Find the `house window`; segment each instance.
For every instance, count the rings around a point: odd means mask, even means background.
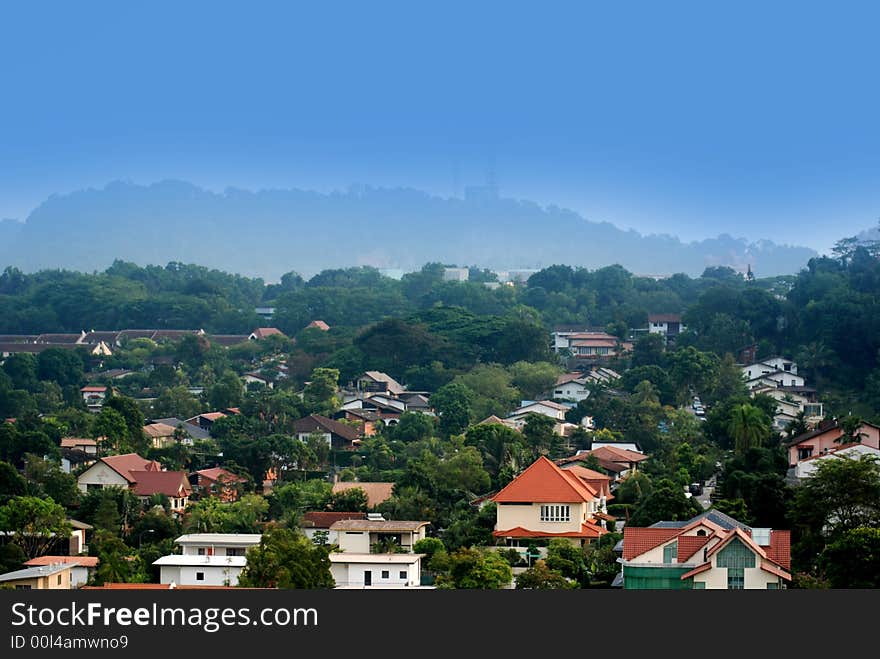
[[[399,578],[402,580],[406,580],[407,578],[407,573],[405,570],[401,570],[399,573]]]
[[[778,582],[771,582],[767,583],[766,588],[769,590],[778,590],[779,586]]]
[[[601,347],[597,348],[596,354],[601,355],[608,355],[609,353],[609,348],[607,347]]]
[[[566,522],[570,521],[570,505],[552,504],[550,505],[542,505],[540,509],[540,520],[544,522]]]
[[[197,549],[197,554],[201,556],[205,555],[205,548],[201,547]]]
[[[803,460],[811,456],[813,452],[813,447],[807,448],[798,448],[797,451],[798,459]]]
[[[744,568],[728,568],[728,589],[744,589]]]
[[[57,585],[59,585],[60,586],[62,582],[62,575],[60,574],[58,575],[57,576]]]
[[[384,579],[389,579],[390,577],[390,571],[386,570],[383,570],[381,573],[381,578]]]
[[[755,555],[753,551],[744,545],[741,541],[734,539],[719,552],[717,563],[718,568],[733,568],[738,569],[755,567]]]
[[[204,581],[204,572],[196,572],[196,580],[199,581]]]
[[[677,553],[678,551],[677,540],[671,543],[663,548],[663,563],[668,564],[677,562]]]
[[[245,549],[241,548],[227,548],[226,553],[227,556],[245,556]]]
[[[705,589],[705,582],[693,582],[693,589]]]

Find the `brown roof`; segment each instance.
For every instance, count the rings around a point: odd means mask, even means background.
[[[331,525],[338,521],[356,519],[367,519],[366,513],[360,512],[337,512],[311,511],[303,514],[301,526],[305,527],[323,529],[329,529]]]
[[[401,531],[406,532],[417,531],[431,523],[427,521],[388,520],[353,519],[339,520],[331,524],[330,529],[336,531],[361,531],[392,532]]]
[[[349,441],[353,441],[359,438],[359,433],[357,429],[330,418],[315,414],[312,414],[307,417],[294,421],[293,427],[295,432],[302,433],[310,433],[322,430],[339,436]]]
[[[148,460],[134,453],[102,457],[100,461],[104,463],[122,476],[130,483],[134,483],[135,479],[131,475],[131,471],[161,471],[161,466],[158,462]]]
[[[250,335],[212,335],[208,337],[210,342],[227,347],[236,345],[247,342]]]
[[[574,502],[578,503],[594,500],[596,493],[594,489],[568,470],[561,469],[546,457],[541,456],[491,499],[496,502],[522,503],[531,502]]]
[[[607,347],[611,348],[617,346],[617,340],[602,338],[591,338],[587,339],[580,339],[572,340],[570,343],[572,347]]]
[[[667,323],[682,323],[682,318],[680,314],[660,313],[662,314],[648,314],[648,322]]]
[[[103,392],[107,390],[107,386],[85,386],[80,389],[81,392]]]
[[[569,382],[582,379],[585,377],[584,373],[578,372],[574,372],[572,373],[566,373],[559,376],[556,381],[555,385],[560,386]]]
[[[131,471],[129,475],[136,480],[131,490],[138,496],[151,496],[155,494],[162,494],[172,497],[188,496],[192,491],[186,472],[178,471]]]
[[[325,331],[329,330],[330,328],[328,324],[322,320],[314,320],[307,325],[305,329],[316,328],[320,330]]]
[[[285,336],[279,329],[272,327],[264,327],[262,328],[257,328],[252,332],[251,336],[254,336],[258,339],[266,338],[266,337],[274,335],[278,335]]]
[[[29,566],[40,566],[58,564],[75,564],[83,567],[92,568],[97,566],[99,559],[94,556],[61,556],[45,555],[28,560],[22,564]]]
[[[336,493],[355,488],[363,489],[367,496],[367,504],[370,509],[391,498],[394,485],[394,482],[338,482],[333,484],[331,492]]]
[[[81,446],[97,446],[96,439],[67,437],[60,440],[60,448],[75,448]]]
[[[175,428],[169,425],[162,423],[153,423],[144,426],[143,431],[149,436],[153,438],[168,437],[172,436],[175,430]]]
[[[223,468],[217,467],[205,469],[194,472],[203,478],[213,481],[219,481],[222,483],[229,483],[244,482],[246,479]]]
[[[215,590],[238,590],[261,589],[259,588],[242,588],[238,586],[185,585],[148,583],[123,583],[115,582],[113,583],[106,583],[101,586],[82,586],[81,589],[86,590],[100,589],[111,590]]]
[[[608,446],[602,446],[588,452],[583,455],[593,455],[600,459],[604,459],[616,462],[640,462],[649,458],[647,455],[624,449]]]

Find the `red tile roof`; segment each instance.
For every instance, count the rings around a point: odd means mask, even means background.
[[[329,325],[325,322],[321,320],[314,320],[307,325],[305,329],[314,328],[324,331],[326,331],[330,329]]]
[[[99,559],[95,556],[63,556],[45,555],[25,561],[24,565],[31,566],[42,566],[56,564],[67,564],[74,563],[83,567],[92,568],[97,566]]]
[[[687,572],[681,575],[681,580],[685,580],[703,572],[710,570],[712,566],[711,562],[706,562]]]
[[[80,389],[81,392],[105,392],[108,388],[105,386],[85,386]]]
[[[761,569],[771,573],[780,577],[787,580],[791,580],[791,575],[788,571],[781,568],[773,562],[767,560],[763,560],[760,565]]]
[[[192,490],[185,472],[179,471],[131,471],[131,475],[135,480],[132,490],[134,494],[141,496],[151,496],[155,494],[163,494],[170,497],[180,497],[189,496]]]
[[[588,485],[598,496],[605,495],[607,501],[614,497],[610,491],[610,484],[612,477],[578,465],[573,465],[563,468],[563,471],[567,471],[573,473]]]
[[[617,462],[640,462],[649,458],[647,455],[628,450],[610,446],[602,446],[589,452],[585,455],[593,455],[601,459],[605,459]]]
[[[358,519],[367,519],[366,513],[360,512],[337,512],[311,511],[303,514],[301,526],[306,527],[322,529],[328,529],[333,523],[341,520]]]
[[[259,339],[265,338],[269,336],[275,335],[279,335],[284,336],[280,330],[276,328],[268,327],[270,328],[258,328],[253,331],[252,335]]]
[[[587,538],[597,538],[607,533],[607,530],[592,524],[582,524],[581,529],[576,531],[553,533],[550,532],[529,530],[522,527],[516,527],[512,529],[492,532],[493,537],[526,538],[568,537]]]
[[[634,527],[624,526],[623,549],[623,560],[630,560],[677,536],[682,532],[682,528],[656,528]]]
[[[541,456],[491,499],[496,502],[546,502],[565,503],[572,502],[579,503],[591,501],[595,498],[595,491],[569,470],[563,470],[546,457]]]
[[[681,563],[685,562],[705,545],[712,536],[696,536],[680,535],[678,539],[678,546],[677,561]]]
[[[769,559],[786,570],[790,570],[791,566],[790,543],[790,538],[791,532],[788,530],[771,530],[771,544],[765,550]]]
[[[130,483],[136,482],[129,472],[136,471],[160,471],[161,467],[160,463],[146,459],[134,453],[103,457],[99,460],[104,463],[122,476]]]
[[[194,472],[202,478],[213,481],[219,481],[223,483],[233,483],[247,481],[244,477],[235,474],[223,468],[217,467],[205,469]]]

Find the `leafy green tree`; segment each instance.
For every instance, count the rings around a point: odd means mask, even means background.
[[[328,507],[331,511],[348,512],[366,512],[368,509],[368,498],[364,489],[355,487],[332,493],[329,500]]]
[[[110,407],[104,407],[96,418],[92,427],[92,434],[98,441],[101,454],[125,453],[129,443],[129,431],[124,418],[118,411]]]
[[[627,525],[635,527],[645,527],[660,521],[671,521],[688,520],[704,511],[702,507],[695,499],[686,497],[683,488],[666,477],[655,484],[651,493],[644,497],[634,510]]]
[[[36,486],[38,490],[46,496],[64,505],[69,509],[77,508],[80,498],[80,492],[76,479],[73,475],[66,473],[55,463],[32,454],[26,454],[24,473],[28,481]]]
[[[241,403],[243,397],[244,389],[242,382],[236,373],[230,370],[226,370],[217,381],[206,390],[206,397],[212,409],[217,410],[222,410],[231,407],[238,407]]]
[[[586,564],[583,550],[566,539],[558,538],[552,538],[548,545],[546,563],[549,568],[559,573],[565,578],[583,586],[589,585],[589,571]]]
[[[413,412],[407,411],[400,415],[397,423],[387,428],[386,433],[391,440],[396,440],[406,442],[412,442],[420,440],[428,439],[433,436],[435,430],[434,417],[418,412]]]
[[[163,418],[174,417],[182,419],[188,419],[203,411],[203,406],[196,397],[192,395],[186,385],[177,385],[162,389],[153,404],[153,418]]]
[[[248,550],[247,555],[247,564],[239,576],[238,586],[243,587],[294,589],[311,589],[334,588],[335,582],[330,572],[329,545],[315,545],[301,532],[285,528],[275,528],[264,531],[259,545]]]
[[[665,363],[665,345],[663,337],[659,334],[651,333],[643,335],[636,340],[633,345],[633,351],[631,361],[631,367],[635,368],[651,366],[663,367]]]
[[[446,436],[457,434],[466,429],[470,421],[470,407],[474,397],[474,392],[461,382],[453,382],[442,387],[430,397],[430,402],[439,417],[439,430]]]
[[[308,384],[303,391],[303,402],[309,413],[313,413],[326,415],[335,412],[339,406],[337,395],[339,388],[339,370],[331,368],[316,368],[312,373]]]
[[[36,360],[37,377],[41,380],[54,382],[61,386],[70,385],[79,385],[83,377],[84,365],[79,355],[76,351],[59,348],[51,348],[39,353]]]
[[[849,531],[864,527],[880,527],[880,461],[868,454],[857,459],[849,458],[829,459],[820,461],[816,471],[797,488],[790,510],[793,540],[793,560],[799,571],[810,572],[827,545],[834,543]]]
[[[28,483],[13,466],[6,462],[0,462],[0,503],[5,503],[11,498],[17,496],[22,496],[27,493]]]
[[[820,570],[824,574],[832,588],[842,589],[847,588],[874,589],[880,588],[880,528],[872,527],[858,527],[846,531],[836,540],[825,547],[819,559]]]
[[[571,581],[562,575],[559,571],[554,569],[549,566],[547,561],[539,559],[535,562],[533,566],[518,574],[515,579],[515,589],[570,589],[578,587],[576,582]]]
[[[513,581],[512,569],[506,560],[495,551],[473,547],[463,547],[449,554],[447,571],[437,577],[436,584],[438,588],[467,589],[498,589],[506,587]]]
[[[749,404],[736,405],[732,410],[728,431],[734,441],[735,451],[741,455],[751,448],[760,447],[768,440],[770,433],[770,424],[766,415],[758,408]]]
[[[17,353],[8,357],[3,361],[2,368],[10,379],[13,389],[23,390],[33,392],[38,388],[37,359],[33,354],[25,353]]]
[[[521,361],[513,364],[508,369],[511,375],[512,383],[521,393],[524,398],[532,400],[548,396],[552,397],[552,392],[556,381],[562,371],[558,364],[547,362],[532,363]]]
[[[12,535],[12,541],[20,547],[29,559],[44,555],[51,549],[56,540],[70,536],[71,530],[64,508],[49,498],[42,498],[30,496],[15,496],[0,508],[0,527]]]
[[[476,447],[482,457],[483,465],[491,479],[491,488],[500,489],[509,483],[527,465],[528,457],[525,439],[521,433],[507,426],[496,423],[477,424],[467,429],[466,444]]]
[[[116,535],[104,529],[100,529],[95,532],[90,544],[90,550],[98,559],[98,564],[93,579],[94,585],[103,585],[107,583],[124,583],[139,582],[143,580],[136,562],[131,560],[135,552]]]

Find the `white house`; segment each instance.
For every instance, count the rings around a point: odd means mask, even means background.
[[[677,314],[649,314],[648,319],[648,333],[659,334],[665,337],[669,337],[677,335],[687,329],[683,323],[681,315]]]
[[[262,534],[208,533],[185,534],[176,539],[174,543],[181,547],[182,553],[163,556],[152,564],[160,566],[160,583],[167,584],[173,583],[179,586],[194,585],[233,586],[237,585],[239,575],[246,565],[246,553],[249,548],[259,545]]]
[[[586,399],[591,394],[586,384],[590,381],[582,372],[562,374],[556,381],[553,391],[553,398],[578,402]]]
[[[262,385],[269,389],[273,389],[274,385],[271,379],[255,372],[244,373],[242,378],[244,381],[246,386],[253,383]]]
[[[796,374],[779,371],[769,371],[747,379],[746,385],[749,390],[764,386],[773,387],[802,387],[806,384],[803,377]]]
[[[833,459],[851,459],[858,460],[864,455],[869,455],[873,456],[880,462],[880,450],[869,445],[850,443],[835,449],[830,449],[825,453],[811,456],[800,461],[795,466],[795,477],[799,479],[809,478],[815,473],[822,461]]]
[[[338,588],[410,588],[419,587],[421,582],[421,559],[426,555],[413,553],[393,554],[381,554],[334,552],[329,555],[331,566],[331,573]]]
[[[449,267],[445,267],[443,275],[443,281],[452,282],[466,282],[469,278],[469,268]]]
[[[259,545],[262,535],[260,534],[222,533],[197,533],[181,535],[174,542],[181,547],[183,555],[192,556],[229,556],[244,557],[248,548]]]
[[[780,386],[803,387],[805,383],[804,378],[798,375],[796,362],[780,357],[771,357],[741,366],[745,380],[749,382],[749,389],[754,388],[752,383],[758,381],[775,382]]]
[[[166,555],[156,560],[152,564],[160,566],[160,583],[165,584],[173,583],[179,586],[201,585],[218,586],[236,586],[240,574],[246,565],[246,558],[242,556],[194,555]]]

